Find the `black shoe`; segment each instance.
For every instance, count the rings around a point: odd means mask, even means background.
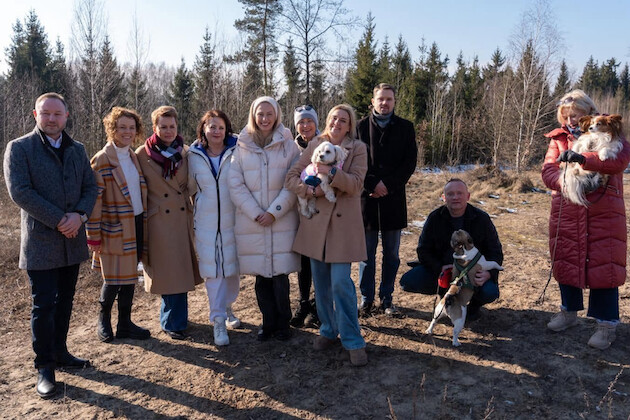
[[[293,316],[289,322],[291,326],[298,328],[302,328],[305,324],[305,320],[311,311],[311,306],[309,301],[300,301],[300,305]]]
[[[57,367],[75,369],[86,368],[91,366],[90,360],[79,358],[74,356],[68,352],[64,353],[66,354],[58,355],[56,361]]]
[[[149,330],[138,326],[129,320],[121,324],[120,322],[118,325],[116,334],[116,338],[126,338],[144,340],[150,338],[151,334]]]
[[[163,330],[169,337],[175,340],[185,340],[187,337],[187,335],[183,330],[179,331],[171,331]]]
[[[258,332],[257,335],[257,340],[261,342],[269,340],[273,335],[274,334],[270,331],[268,331],[261,327]]]
[[[360,318],[367,318],[371,316],[374,308],[373,307],[373,302],[364,302],[366,301],[362,302],[359,308],[359,312],[358,314]]]
[[[292,332],[290,328],[285,328],[287,329],[282,329],[275,332],[274,336],[276,339],[281,341],[285,341],[289,340],[292,336]]]
[[[465,322],[466,324],[474,322],[478,320],[482,317],[482,313],[481,308],[480,306],[473,306],[469,305],[467,309],[466,321]]]
[[[36,387],[36,391],[39,396],[44,399],[48,399],[55,395],[57,390],[56,385],[54,369],[50,368],[41,368],[38,372],[38,378]]]

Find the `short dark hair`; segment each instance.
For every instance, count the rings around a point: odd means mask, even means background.
[[[468,190],[468,187],[465,181],[460,178],[454,177],[455,178],[451,178],[445,183],[444,188],[446,188],[446,187],[449,183],[458,182],[462,183]]]
[[[204,131],[205,125],[210,119],[215,118],[219,118],[223,120],[225,124],[226,128],[226,132],[224,140],[224,145],[227,145],[227,138],[234,133],[233,131],[231,123],[228,117],[222,110],[213,109],[206,112],[201,119],[198,124],[196,133],[198,138],[201,142],[204,147],[208,146]]]
[[[373,96],[375,96],[379,90],[391,90],[394,94],[394,98],[396,95],[396,90],[394,86],[390,84],[386,83],[380,83],[374,87],[373,92]]]
[[[62,95],[55,92],[48,92],[41,95],[36,99],[35,104],[35,108],[36,108],[38,104],[46,100],[47,99],[56,99],[62,102],[67,113],[68,109],[67,103],[65,99]]]

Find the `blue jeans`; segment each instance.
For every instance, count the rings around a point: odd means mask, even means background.
[[[166,331],[184,331],[187,327],[188,310],[187,297],[187,293],[180,293],[178,294],[162,295],[162,298],[160,312],[160,320],[161,328]]]
[[[619,321],[619,295],[618,288],[609,288],[607,289],[591,289],[589,296],[589,305],[587,315],[601,321]],[[576,287],[560,284],[559,286],[561,294],[562,306],[568,311],[579,311],[584,309],[583,302],[583,290]]]
[[[379,291],[379,297],[381,304],[390,305],[392,301],[392,295],[394,288],[396,275],[400,264],[399,251],[401,230],[381,231],[382,249],[382,268],[381,281]],[[367,260],[360,263],[359,268],[360,288],[363,302],[373,302],[375,294],[376,253],[378,242],[379,232],[372,230],[365,230],[366,245],[367,251]]]
[[[59,268],[46,270],[27,270],[31,285],[32,295],[31,327],[32,331],[32,344],[35,355],[35,368],[54,367],[57,355],[64,355],[67,351],[66,343],[79,269],[79,264]]]
[[[432,295],[438,292],[441,296],[448,290],[440,287],[438,291],[438,281],[437,277],[422,265],[418,265],[407,272],[401,278],[400,283],[403,290],[407,292],[418,293],[428,295]],[[497,283],[490,280],[480,287],[476,287],[473,296],[469,305],[473,307],[479,307],[496,300],[499,296],[499,288]]]
[[[317,312],[321,323],[320,335],[332,340],[340,336],[343,347],[348,350],[353,350],[365,347],[365,342],[361,335],[358,317],[356,290],[351,277],[351,263],[325,263],[311,258],[311,266],[317,306]]]

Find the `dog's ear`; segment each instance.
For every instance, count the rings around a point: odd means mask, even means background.
[[[591,116],[584,116],[579,119],[579,126],[582,133],[587,133],[591,124]]]
[[[611,126],[613,130],[614,137],[619,137],[621,134],[623,130],[622,121],[622,116],[618,114],[614,114],[609,116],[609,121]]]
[[[335,148],[336,154],[336,158],[337,162],[340,162],[345,160],[348,154],[348,151],[344,148],[340,146],[334,146]]]
[[[317,147],[316,147],[313,152],[311,158],[311,162],[312,164],[316,164],[318,162],[319,150],[321,146],[321,145]]]

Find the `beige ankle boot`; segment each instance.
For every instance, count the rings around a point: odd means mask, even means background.
[[[553,315],[547,326],[550,330],[557,332],[563,331],[573,326],[577,325],[578,321],[576,311],[567,311],[563,309],[558,314]]]
[[[615,330],[616,332],[616,324],[612,324],[604,322],[598,322],[596,331],[591,337],[588,342],[588,345],[597,349],[603,350],[608,348],[614,341],[616,337]]]

